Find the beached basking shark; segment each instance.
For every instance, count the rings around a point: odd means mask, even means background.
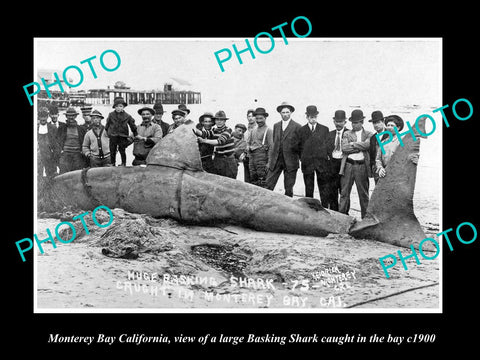
[[[87,168],[56,176],[53,187],[55,196],[63,204],[86,210],[92,210],[100,205],[162,218],[169,217],[185,223],[204,225],[230,223],[260,231],[318,236],[323,237],[331,233],[349,234],[357,238],[371,239],[406,247],[416,246],[426,237],[413,211],[413,198],[417,167],[415,156],[419,154],[420,139],[414,142],[410,133],[401,137],[404,145],[397,148],[388,165],[386,176],[378,181],[371,196],[366,216],[361,222],[350,216],[323,208],[319,200],[308,198],[294,199],[279,193],[237,180],[208,173],[203,171],[196,137],[192,131],[194,123],[181,126],[154,146],[147,157],[147,166]],[[424,128],[424,122],[420,121],[420,129]]]

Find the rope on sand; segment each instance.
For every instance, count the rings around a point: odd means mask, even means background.
[[[352,308],[361,305],[380,300],[398,295],[411,291],[417,290],[437,285],[440,283],[436,282],[430,284],[417,287],[411,288],[404,290],[380,297],[375,298],[361,302],[348,306],[344,307],[347,308]]]

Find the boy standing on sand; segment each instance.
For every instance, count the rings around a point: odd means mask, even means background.
[[[129,139],[129,134],[128,127],[130,127],[134,137],[137,136],[137,130],[134,119],[123,109],[128,105],[121,96],[114,99],[113,110],[108,116],[106,122],[105,129],[110,140],[110,154],[112,166],[115,166],[117,149],[120,153],[121,159],[121,166],[126,166],[126,156],[125,149],[132,143]]]

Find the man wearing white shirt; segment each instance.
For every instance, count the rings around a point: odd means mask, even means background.
[[[339,198],[341,187],[340,179],[341,177],[339,173],[343,156],[341,142],[344,132],[348,130],[345,125],[346,123],[346,113],[342,110],[336,110],[333,119],[335,130],[330,131],[328,135],[327,146],[327,152],[329,157],[330,171],[330,178],[328,182],[328,199],[327,201],[329,209],[337,211],[339,210]]]
[[[267,189],[274,190],[279,177],[283,171],[285,194],[286,196],[293,197],[293,187],[295,183],[297,171],[299,167],[299,139],[298,132],[301,127],[301,125],[291,119],[291,115],[295,110],[294,106],[284,102],[276,108],[281,116],[282,120],[274,124],[273,131],[273,149],[269,154],[268,167],[269,171],[265,181]]]
[[[359,197],[362,219],[366,215],[369,199],[369,177],[372,177],[369,154],[370,140],[372,133],[363,129],[363,122],[364,118],[363,113],[360,109],[354,109],[349,119],[352,123],[352,130],[346,131],[341,142],[343,155],[340,171],[341,179],[341,190],[339,206],[339,211],[347,215],[350,207],[350,193],[354,182],[355,183]]]
[[[251,138],[253,130],[257,128],[256,118],[253,114],[255,110],[249,109],[247,112],[247,130],[244,135],[244,138],[247,143],[247,151],[245,157],[243,161],[244,171],[244,181],[248,183],[252,182],[250,174],[250,166],[249,168],[250,154],[249,143],[251,142]]]
[[[38,120],[37,133],[37,140],[38,144],[37,151],[37,173],[38,177],[42,177],[45,169],[45,174],[47,178],[53,178],[56,174],[56,159],[58,156],[58,145],[56,139],[57,130],[54,125],[47,123],[49,113],[47,108],[41,107],[38,111],[37,116]]]

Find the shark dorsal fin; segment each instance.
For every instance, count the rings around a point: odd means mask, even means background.
[[[193,133],[194,123],[190,120],[177,128],[171,133],[162,138],[152,149],[146,159],[147,166],[152,166],[150,165],[172,167],[184,170],[199,171],[203,171],[196,135]]]

